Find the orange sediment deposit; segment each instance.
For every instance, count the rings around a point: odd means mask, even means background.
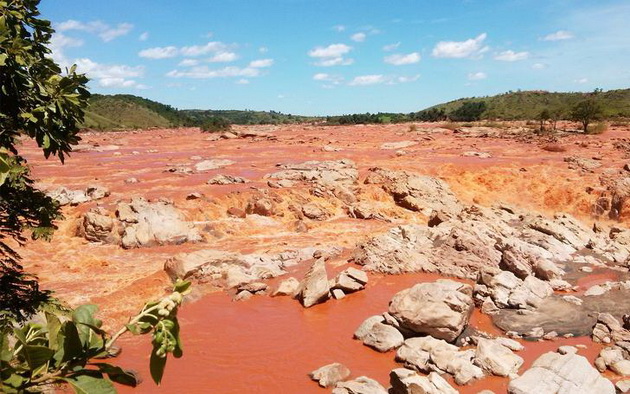
[[[20,250],[27,271],[38,275],[42,288],[53,290],[55,295],[72,306],[97,302],[108,329],[115,329],[140,309],[145,301],[163,296],[171,285],[163,264],[175,256],[209,249],[247,256],[274,255],[303,249],[337,250],[327,263],[328,279],[349,267],[361,268],[352,259],[357,246],[400,225],[426,225],[430,214],[401,203],[381,184],[364,184],[376,167],[437,178],[445,182],[461,204],[489,207],[499,203],[548,217],[563,211],[590,229],[596,221],[604,232],[626,227],[630,216],[623,210],[618,221],[609,219],[607,212],[594,217],[594,205],[601,196],[610,196],[602,179],[623,179],[628,152],[615,146],[615,142],[630,138],[630,128],[612,127],[603,135],[562,134],[554,142],[540,135],[479,137],[465,131],[437,130],[434,124],[418,124],[418,131],[409,131],[409,125],[369,125],[347,126],[293,125],[268,127],[238,126],[235,131],[264,130],[274,136],[226,139],[191,128],[95,133],[83,133],[80,147],[64,164],[44,159],[35,145],[26,141],[23,148],[39,186],[48,190],[61,186],[77,191],[93,184],[109,189],[109,197],[63,208],[64,217],[51,243],[36,240]],[[170,359],[160,388],[148,381],[149,338],[127,338],[122,341],[123,353],[116,361],[123,367],[139,370],[145,382],[133,391],[148,392],[277,392],[324,393],[307,375],[310,371],[336,361],[349,367],[353,377],[368,376],[388,387],[390,370],[401,366],[393,360],[396,352],[378,353],[352,338],[355,330],[367,317],[385,312],[393,295],[418,283],[438,280],[444,276],[432,273],[408,273],[400,275],[369,273],[369,282],[364,290],[306,309],[289,297],[255,296],[244,302],[231,301],[235,291],[221,291],[216,281],[199,277],[194,285],[194,302],[186,302],[180,313],[184,343],[184,358]],[[135,197],[172,204],[200,235],[201,241],[156,243],[124,250],[119,243],[91,242],[77,234],[86,213],[98,206],[115,222],[118,202],[129,202]],[[353,196],[338,194],[307,178],[279,188],[268,175],[285,169],[280,164],[339,160],[353,161],[358,177],[351,187]],[[587,336],[532,342],[518,339],[526,348],[517,353],[526,360],[519,372],[526,370],[537,357],[562,345],[587,345],[578,351],[592,362],[602,348]],[[589,287],[611,281],[628,280],[627,272],[595,268],[593,272],[567,273],[579,288],[578,292],[562,292],[579,296]],[[490,376],[467,386],[454,386],[463,393],[475,393],[486,388],[505,393],[509,379]],[[289,275],[301,280],[315,259],[308,258],[284,267],[285,275],[263,279],[273,289]],[[493,336],[505,335],[477,306],[471,317],[471,327]],[[221,185],[207,184],[208,179],[221,175],[245,178],[246,182]],[[572,155],[597,163],[587,170],[564,160]],[[369,207],[371,216],[359,211],[360,203]],[[202,169],[201,162],[212,161],[213,169]],[[390,149],[385,143],[400,143],[401,149]],[[552,142],[563,149],[542,149]]]

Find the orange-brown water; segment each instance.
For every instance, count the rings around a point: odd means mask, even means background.
[[[50,289],[73,306],[89,302],[99,304],[108,329],[116,329],[147,300],[162,296],[171,284],[162,270],[163,262],[174,254],[208,248],[246,253],[335,245],[345,248],[346,253],[365,237],[386,231],[397,223],[426,222],[426,218],[395,206],[390,197],[372,185],[361,185],[360,197],[382,208],[396,223],[346,219],[340,206],[324,199],[316,200],[338,216],[330,221],[309,223],[309,233],[294,234],[287,202],[314,199],[304,187],[272,191],[286,201],[276,218],[262,222],[255,218],[236,220],[226,216],[227,207],[244,208],[254,188],[267,188],[263,175],[276,170],[275,163],[350,158],[357,163],[361,179],[374,166],[405,170],[444,178],[461,201],[489,205],[500,201],[549,214],[566,211],[591,224],[591,207],[597,195],[587,193],[587,187],[599,188],[599,176],[606,170],[620,171],[627,158],[625,153],[612,147],[614,141],[630,137],[629,128],[613,128],[601,136],[574,135],[559,140],[566,152],[549,152],[540,148],[547,142],[489,138],[463,138],[451,132],[432,134],[409,132],[409,125],[324,127],[299,125],[274,128],[275,140],[207,140],[208,135],[193,129],[84,134],[84,144],[119,145],[115,150],[75,152],[64,167],[54,160],[46,160],[31,142],[23,146],[39,185],[62,186],[78,189],[94,183],[108,187],[113,195],[98,203],[111,209],[117,200],[140,196],[150,199],[165,197],[172,199],[189,220],[206,223],[210,230],[205,243],[124,250],[117,246],[92,244],[74,235],[81,214],[97,203],[64,208],[65,218],[51,243],[31,242],[21,251],[26,269],[40,276],[42,287]],[[367,290],[305,310],[294,299],[259,296],[245,302],[232,302],[230,296],[203,285],[196,286],[199,301],[187,304],[181,313],[186,355],[180,360],[170,359],[162,387],[155,388],[148,374],[149,338],[125,339],[120,364],[140,370],[145,380],[137,392],[230,392],[293,393],[324,392],[307,378],[307,373],[324,364],[338,361],[349,366],[354,376],[369,375],[387,386],[389,371],[396,366],[393,353],[381,354],[352,339],[352,333],[365,318],[385,311],[393,294],[420,281],[434,280],[437,276],[416,274],[390,277],[371,275]],[[588,344],[588,349],[579,351],[592,360],[600,348],[585,337],[530,343],[521,354],[526,360],[525,369],[537,356],[562,344]],[[163,172],[174,165],[194,166],[194,156],[235,160],[235,165],[199,174],[183,175]],[[601,156],[602,167],[591,174],[569,169],[563,158],[572,155],[584,157]],[[243,175],[254,182],[242,185],[211,186],[204,183],[216,174]],[[492,377],[460,390],[465,393],[489,388],[498,393],[504,392],[508,379]],[[406,154],[398,157],[393,150],[380,149],[381,143],[414,140],[418,144],[404,149]],[[475,311],[471,324],[484,332],[497,333],[488,318]],[[611,276],[597,274],[581,279],[580,285],[600,283]],[[491,152],[492,158],[461,157],[462,151]],[[204,193],[202,200],[186,201],[186,197],[190,192]],[[344,148],[338,152],[324,152],[321,148],[326,145]],[[295,267],[295,276],[299,278],[308,266]],[[134,176],[141,182],[130,185],[123,180]],[[330,267],[330,277],[343,266]]]

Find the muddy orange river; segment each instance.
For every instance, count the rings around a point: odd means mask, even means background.
[[[628,158],[611,144],[630,138],[629,128],[611,128],[604,136],[573,135],[554,142],[563,148],[558,152],[541,149],[551,141],[490,138],[463,138],[450,131],[422,132],[436,125],[424,124],[414,133],[405,125],[326,127],[306,125],[250,128],[273,133],[275,138],[220,140],[214,141],[196,129],[156,130],[83,134],[83,148],[72,155],[64,166],[53,160],[46,160],[31,142],[22,146],[40,188],[63,186],[78,190],[94,183],[108,188],[112,195],[101,201],[63,208],[65,217],[51,243],[41,241],[29,242],[21,251],[27,271],[37,274],[43,288],[50,289],[72,307],[84,303],[99,303],[107,328],[113,331],[148,300],[163,296],[171,284],[163,269],[164,261],[175,254],[208,248],[245,253],[334,245],[348,251],[368,236],[383,232],[396,224],[347,218],[340,209],[334,219],[310,224],[309,233],[295,234],[289,210],[263,222],[248,218],[237,222],[227,217],[226,210],[231,207],[243,208],[250,192],[267,187],[262,175],[275,171],[277,163],[348,158],[356,162],[361,178],[372,166],[407,170],[444,179],[462,202],[488,205],[500,201],[549,214],[563,210],[591,224],[591,209],[595,196],[586,189],[600,187],[599,176],[609,168],[620,169]],[[194,301],[186,302],[180,313],[185,354],[181,359],[169,358],[162,386],[156,387],[151,381],[148,369],[150,337],[126,338],[121,341],[123,351],[117,362],[140,373],[144,383],[132,391],[152,393],[241,393],[316,393],[327,392],[307,377],[308,372],[328,363],[339,362],[349,366],[353,377],[367,375],[388,387],[388,372],[395,367],[394,352],[378,353],[351,337],[364,318],[386,311],[393,294],[422,281],[433,281],[439,276],[426,274],[388,276],[369,274],[368,287],[363,291],[307,309],[289,297],[254,296],[250,301],[232,302],[232,295],[203,284],[195,284]],[[118,246],[93,244],[75,235],[82,213],[97,204],[110,208],[134,196],[172,199],[190,221],[207,224],[206,242],[125,250]],[[578,352],[593,361],[600,349],[587,338],[561,339],[530,343],[518,354],[525,358],[521,373],[541,354],[568,343],[589,345]],[[426,223],[426,219],[394,205],[384,192],[363,186],[361,198],[379,205],[399,223]],[[194,166],[193,156],[234,160],[236,164],[223,169],[185,175],[164,172],[174,166]],[[562,159],[568,155],[599,156],[602,168],[588,174],[569,169]],[[499,393],[506,391],[508,378],[488,377],[467,387],[455,386],[463,393],[474,393],[487,388]],[[253,180],[245,185],[211,186],[205,182],[216,174],[239,175]],[[470,323],[481,331],[500,334],[487,317],[476,310]],[[415,145],[404,148],[404,155],[381,148],[382,143],[412,140]],[[277,191],[287,198],[308,199],[308,190]],[[464,151],[490,152],[493,158],[462,157]],[[342,260],[328,269],[330,277],[345,264]],[[186,196],[196,191],[205,198],[187,201]],[[323,146],[339,147],[340,151],[322,151]],[[130,177],[138,178],[138,183],[123,182]],[[308,267],[297,267],[296,278]],[[583,283],[597,283],[606,278],[598,278]],[[121,386],[120,392],[132,392]]]

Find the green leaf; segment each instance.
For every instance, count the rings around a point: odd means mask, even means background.
[[[55,360],[59,363],[76,359],[81,359],[84,354],[82,343],[76,326],[73,322],[65,322],[58,335],[58,344],[60,345],[55,356]]]
[[[25,345],[23,348],[23,353],[30,368],[34,370],[38,368],[49,361],[55,353],[54,350],[44,346]]]
[[[70,378],[63,378],[63,380],[70,384],[77,394],[116,394],[116,390],[111,381],[105,379],[87,375],[77,375]]]
[[[51,313],[46,311],[45,313],[47,324],[49,344],[49,347],[54,350],[58,349],[58,344],[57,340],[58,334],[62,326],[61,322],[58,317]]]
[[[191,282],[189,281],[183,281],[180,279],[178,279],[174,286],[174,291],[178,292],[183,294],[184,293],[188,290],[191,285]]]
[[[183,354],[183,350],[182,343],[180,335],[180,327],[178,321],[176,317],[173,318],[174,323],[174,327],[171,331],[174,336],[176,340],[175,348],[173,351],[173,356],[176,358],[180,358]]]
[[[160,384],[162,379],[167,359],[166,354],[162,357],[157,355],[157,351],[160,347],[158,343],[158,347],[154,345],[153,349],[151,353],[150,362],[150,369],[151,377],[158,386]]]
[[[109,379],[117,383],[122,384],[127,386],[136,387],[139,382],[138,378],[134,372],[125,370],[117,366],[112,365],[108,363],[94,363],[91,365],[97,366],[101,372],[108,375]]]

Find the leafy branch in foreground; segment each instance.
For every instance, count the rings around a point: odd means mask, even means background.
[[[127,332],[138,335],[151,333],[153,349],[150,360],[151,375],[156,384],[160,384],[169,352],[178,359],[183,353],[177,313],[185,295],[189,292],[190,282],[178,281],[175,285],[172,293],[158,301],[147,303],[138,314],[130,319],[128,323],[111,337],[101,328],[102,322],[94,317],[97,310],[96,305],[84,305],[77,308],[68,316],[45,312],[45,323],[28,323],[16,328],[5,328],[0,337],[0,391],[8,393],[36,392],[44,386],[57,383],[68,383],[78,393],[110,394],[116,392],[113,382],[134,387],[139,383],[138,377],[132,372],[101,360],[111,357],[113,344]]]

